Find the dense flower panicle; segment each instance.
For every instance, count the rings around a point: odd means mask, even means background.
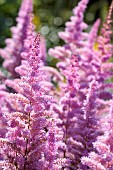
[[[42,170],[49,169],[54,170],[55,163],[57,150],[56,139],[55,135],[56,133],[56,123],[52,110],[52,99],[49,95],[49,89],[45,88],[40,85],[41,82],[44,78],[43,73],[39,69],[41,62],[39,56],[39,49],[40,35],[38,34],[31,46],[29,53],[30,57],[29,58],[28,63],[30,70],[26,75],[21,77],[20,82],[18,79],[18,84],[20,89],[20,93],[14,94],[9,94],[6,100],[6,105],[9,104],[7,109],[4,113],[4,115],[7,120],[8,125],[7,129],[8,131],[6,134],[6,142],[1,138],[2,155],[4,156],[4,160],[1,164],[1,167],[4,168],[4,165],[7,164],[8,169],[19,169],[23,170],[27,169],[38,169]]]
[[[93,170],[97,169],[98,170],[105,170],[107,169],[112,170],[113,166],[113,104],[112,102],[110,109],[109,115],[104,118],[105,119],[102,125],[102,128],[105,130],[104,135],[103,135],[100,137],[98,137],[97,141],[93,143],[94,147],[95,149],[96,147],[97,152],[93,152],[89,153],[88,157],[83,157],[82,160],[83,164],[87,165],[87,166]]]
[[[87,90],[85,94],[79,91],[80,86],[79,82],[81,77],[79,70],[80,70],[79,60],[79,56],[75,55],[72,55],[71,58],[70,63],[66,69],[62,71],[62,74],[65,75],[66,79],[67,82],[65,86],[61,86],[62,96],[60,97],[59,104],[59,108],[58,106],[54,107],[59,114],[60,119],[62,120],[61,125],[64,132],[64,137],[63,142],[64,140],[65,145],[59,147],[59,157],[62,157],[67,158],[70,160],[68,165],[66,165],[67,168],[76,170],[80,168],[85,170],[88,167],[81,164],[81,157],[89,154],[87,153],[94,150],[92,143],[92,142],[96,141],[97,137],[102,134],[100,130],[99,131],[99,126],[98,122],[99,120],[97,116],[98,108],[97,102],[96,100],[97,96],[96,91],[98,87],[98,83],[94,80],[90,83],[88,88],[85,89]]]
[[[18,16],[16,20],[17,22],[17,26],[11,28],[12,36],[12,38],[8,39],[6,39],[6,47],[4,49],[0,49],[0,55],[4,58],[3,67],[5,67],[10,73],[12,77],[16,77],[20,76],[15,72],[15,67],[19,65],[20,65],[21,61],[21,56],[20,54],[23,50],[23,44],[26,37],[26,29],[29,23],[28,21],[29,19],[29,13],[32,13],[33,8],[33,4],[32,0],[23,0],[22,3]]]

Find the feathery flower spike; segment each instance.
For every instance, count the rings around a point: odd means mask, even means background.
[[[29,19],[29,13],[32,13],[33,9],[33,4],[32,0],[23,0],[22,3],[20,10],[18,14],[18,16],[16,20],[17,22],[17,26],[11,28],[12,36],[12,38],[6,39],[6,47],[4,49],[0,49],[0,55],[4,58],[3,67],[5,67],[10,73],[12,77],[16,77],[20,76],[15,72],[15,67],[21,64],[21,56],[20,54],[23,50],[23,44],[26,37],[26,29],[29,23],[28,21]]]

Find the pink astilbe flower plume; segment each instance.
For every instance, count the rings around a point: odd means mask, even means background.
[[[71,19],[71,21],[66,23],[66,27],[65,32],[60,32],[59,34],[60,38],[61,38],[67,43],[75,42],[73,43],[77,45],[77,46],[81,46],[82,45],[81,42],[82,42],[81,40],[86,38],[87,36],[87,34],[82,32],[84,31],[83,30],[87,28],[87,26],[83,21],[84,16],[84,12],[86,8],[89,1],[90,0],[83,0],[79,2],[78,6],[73,9],[74,16],[73,16],[69,19]]]
[[[18,81],[19,91],[17,94],[10,93],[7,97],[6,101],[6,105],[7,109],[4,113],[4,116],[7,120],[8,127],[7,128],[8,132],[6,134],[6,138],[0,138],[1,144],[1,152],[4,158],[0,163],[0,167],[9,169],[30,170],[28,169],[36,170],[40,169],[41,170],[50,170],[59,169],[60,163],[56,162],[57,147],[56,143],[60,137],[56,136],[56,130],[58,133],[58,129],[56,125],[58,120],[55,117],[55,115],[52,110],[52,103],[54,103],[51,96],[49,94],[49,90],[47,87],[41,86],[41,83],[44,79],[44,71],[40,71],[40,67],[41,61],[39,57],[40,34],[39,33],[32,43],[31,48],[30,46],[28,65],[29,68],[25,75],[21,77],[20,81]]]
[[[101,34],[98,38],[98,49],[100,50],[101,54],[100,53],[101,59],[101,60],[105,62],[112,57],[113,53],[113,45],[109,42],[111,42],[111,36],[113,32],[111,29],[112,18],[113,8],[113,2],[112,0],[111,6],[110,6],[108,15],[104,24],[103,25],[102,29],[101,30]]]
[[[83,164],[87,165],[87,166],[93,170],[107,170],[105,169],[112,170],[113,168],[113,102],[111,102],[110,111],[109,110],[109,115],[105,117],[103,123],[102,122],[102,127],[104,130],[104,135],[103,135],[99,137],[98,137],[97,141],[93,143],[94,147],[95,148],[97,152],[93,152],[89,153],[89,156],[87,157],[83,157],[82,160]]]
[[[86,8],[89,1],[87,0],[81,0],[78,5],[78,6],[73,9],[74,17],[73,15],[70,19],[71,21],[66,23],[66,27],[64,32],[59,32],[59,37],[65,41],[66,45],[65,45],[61,47],[60,46],[56,47],[54,48],[56,49],[49,49],[49,54],[61,60],[65,61],[66,59],[66,57],[70,57],[71,53],[71,52],[75,52],[73,51],[71,45],[75,50],[78,46],[78,48],[83,46],[84,42],[88,37],[88,34],[85,32],[82,31],[84,30],[88,27],[86,23],[85,24],[83,20],[84,16],[84,13]]]
[[[12,36],[12,38],[10,38],[6,39],[6,47],[4,49],[0,49],[0,55],[4,58],[3,67],[5,67],[10,73],[12,77],[16,77],[20,76],[15,72],[15,67],[19,65],[20,65],[21,61],[21,55],[20,55],[23,50],[23,44],[26,37],[26,29],[29,23],[28,21],[29,19],[29,13],[32,13],[33,9],[33,4],[32,0],[23,0],[22,3],[21,7],[19,11],[18,16],[16,20],[17,21],[17,25],[16,26],[11,28]]]
[[[65,166],[70,169],[76,170],[81,168],[82,169],[87,170],[87,166],[82,165],[81,161],[81,157],[87,155],[90,150],[94,150],[93,147],[92,142],[96,141],[97,137],[102,134],[102,133],[99,128],[98,117],[97,118],[98,112],[97,95],[96,91],[98,88],[98,84],[95,80],[91,81],[88,88],[86,88],[85,94],[79,90],[80,86],[79,82],[81,77],[79,73],[80,69],[79,61],[79,57],[76,55],[72,55],[70,62],[71,63],[67,66],[66,70],[62,71],[62,74],[65,75],[66,79],[66,84],[62,85],[61,87],[62,95],[58,103],[59,107],[57,106],[54,108],[59,114],[60,119],[62,120],[61,125],[64,132],[64,138],[63,140],[65,144],[61,147],[59,147],[59,156],[69,159],[69,164]]]

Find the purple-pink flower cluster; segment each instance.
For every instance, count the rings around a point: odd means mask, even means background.
[[[100,35],[98,32],[100,24],[100,18],[96,21],[89,32],[85,32],[88,26],[84,21],[84,13],[88,3],[88,0],[81,0],[73,11],[73,15],[66,24],[65,32],[59,32],[59,37],[64,40],[64,45],[49,49],[48,54],[58,59],[58,61],[55,68],[46,65],[46,50],[45,39],[40,34],[35,32],[35,27],[32,22],[33,16],[33,0],[22,0],[22,4],[17,19],[17,26],[11,28],[12,34],[12,38],[6,40],[6,46],[4,49],[0,49],[0,55],[4,58],[3,67],[8,71],[8,75],[5,75],[0,71],[0,78],[1,82],[0,87],[0,169],[3,170],[89,170],[113,170],[113,84],[112,80],[113,72],[112,70],[113,64],[111,60],[113,53],[113,46],[111,43],[112,28],[111,24],[112,22],[111,18],[113,7],[113,2],[111,5],[105,22],[100,30]]]

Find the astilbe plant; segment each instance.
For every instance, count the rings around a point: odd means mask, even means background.
[[[56,65],[57,69],[47,66],[46,61],[46,55],[45,40],[40,38],[40,33],[36,34],[34,28],[32,21],[33,15],[32,0],[23,0],[22,3],[17,20],[17,26],[12,29],[12,39],[6,40],[7,44],[6,48],[0,50],[0,52],[4,60],[3,66],[9,71],[10,75],[8,78],[1,73],[0,76],[2,83],[0,87],[0,114],[1,118],[0,135],[0,144],[1,148],[0,153],[0,169],[19,170],[85,170],[89,169],[94,170],[100,170],[113,169],[112,156],[113,155],[112,148],[112,92],[109,90],[113,88],[113,82],[107,82],[107,80],[112,78],[112,68],[113,64],[108,61],[112,56],[112,44],[110,43],[112,31],[111,30],[111,17],[113,4],[111,4],[109,12],[106,21],[103,25],[100,36],[98,36],[98,31],[100,24],[100,19],[97,20],[88,34],[84,30],[89,27],[83,20],[85,10],[89,0],[81,0],[78,5],[78,6],[73,9],[74,16],[71,17],[71,21],[66,23],[66,27],[64,32],[59,33],[59,36],[65,41],[65,45],[57,47],[49,50],[49,54],[57,58],[58,62]],[[57,88],[53,85],[54,80],[57,84]],[[108,112],[111,103],[111,110]]]
[[[89,154],[87,153],[94,150],[92,143],[92,142],[96,141],[96,139],[99,135],[103,135],[99,127],[99,123],[98,112],[99,112],[98,107],[97,96],[98,98],[98,83],[94,80],[91,81],[87,90],[85,93],[86,95],[85,99],[84,96],[79,90],[79,79],[81,78],[79,74],[77,73],[80,68],[79,67],[79,63],[77,55],[72,55],[69,66],[65,69],[64,74],[66,78],[66,85],[62,84],[61,86],[62,96],[59,101],[57,107],[54,107],[55,111],[58,112],[59,116],[62,121],[60,125],[61,126],[64,133],[63,141],[66,144],[59,148],[59,155],[63,158],[68,158],[69,160],[69,165],[65,165],[70,169],[76,170],[81,168],[82,169],[87,170],[87,166],[82,165],[81,161],[81,157]]]
[[[18,84],[19,91],[17,94],[9,93],[6,100],[6,107],[8,103],[7,109],[4,113],[4,116],[7,120],[8,125],[5,140],[4,138],[0,138],[2,151],[1,153],[4,158],[0,163],[0,167],[4,169],[24,169],[43,169],[54,170],[55,165],[56,157],[56,153],[57,149],[56,138],[58,142],[58,137],[56,137],[56,132],[58,128],[56,126],[56,120],[54,117],[52,109],[52,99],[49,95],[49,89],[45,88],[41,86],[41,82],[44,78],[43,73],[39,69],[40,64],[41,62],[39,56],[39,34],[35,39],[30,49],[29,56],[30,54],[28,65],[29,63],[29,70],[26,75],[22,76]],[[56,170],[57,168],[59,165],[57,165]]]

